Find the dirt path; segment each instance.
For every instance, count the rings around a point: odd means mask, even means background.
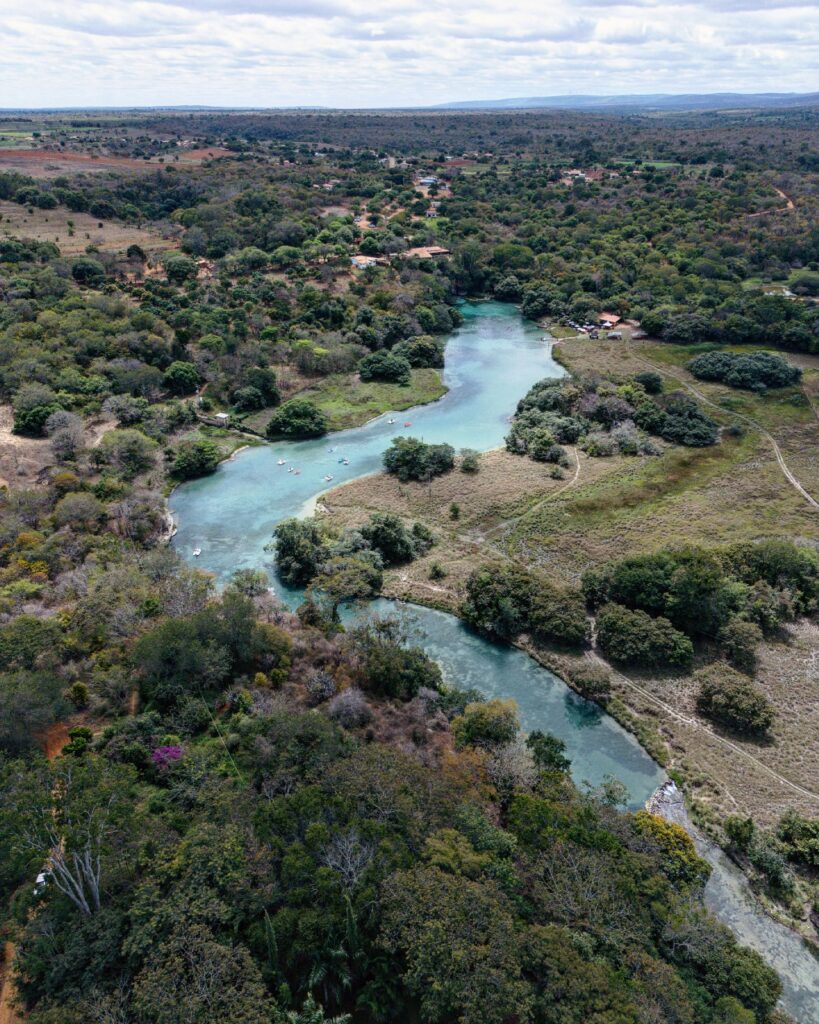
[[[779,214],[795,209],[795,204],[791,197],[787,195],[784,191],[774,186],[770,186],[785,202],[786,206],[776,209],[770,209],[755,212],[747,215],[749,219],[774,214]]]
[[[515,517],[505,520],[488,530],[483,536],[484,541],[498,531],[512,527],[538,510],[544,505],[553,500],[570,488],[576,485],[580,477],[581,465],[578,449],[572,449],[576,463],[574,473],[571,479],[558,489],[550,493],[526,511]]]
[[[757,421],[746,415],[732,412],[709,399],[683,377],[667,367],[657,365],[642,357],[634,355],[635,360],[663,375],[672,377],[695,396],[702,403],[725,414],[730,414],[735,418],[751,425],[763,435],[771,444],[777,461],[784,475],[789,482],[814,508],[819,509],[819,502],[811,496],[798,479],[788,467],[777,442],[770,432]]]
[[[3,960],[0,966],[0,1024],[20,1024],[23,1019],[18,1013],[15,1007],[16,990],[10,973],[15,953],[15,946],[10,942],[5,942],[3,949]]]
[[[700,721],[677,711],[649,691],[615,669],[592,651],[585,656],[589,659],[610,670],[614,678],[646,699],[650,701],[687,726],[706,733],[717,743],[738,754],[784,786],[819,804],[819,795],[791,781],[768,766],[746,750],[716,733]]]

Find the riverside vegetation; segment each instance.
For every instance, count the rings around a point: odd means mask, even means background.
[[[746,1024],[782,1021],[777,975],[702,908],[706,867],[683,830],[646,812],[625,813],[616,782],[580,793],[556,737],[521,734],[514,706],[445,684],[439,669],[392,619],[340,626],[339,607],[422,582],[486,636],[551,650],[579,691],[616,709],[618,680],[585,649],[644,679],[683,678],[691,713],[737,743],[778,746],[784,717],[766,659],[816,615],[818,530],[777,465],[759,469],[767,429],[809,493],[819,340],[815,111],[746,114],[719,128],[705,115],[618,118],[579,114],[285,115],[92,114],[79,142],[66,115],[45,115],[37,128],[43,175],[0,170],[0,197],[16,214],[0,222],[0,391],[3,402],[0,510],[0,862],[3,936],[16,948],[4,978],[31,1023],[226,1021],[273,1024],[343,1021]],[[264,572],[241,568],[223,590],[167,549],[166,493],[175,483],[208,474],[242,444],[306,438],[440,396],[444,340],[461,321],[458,298],[489,295],[551,322],[596,320],[607,309],[639,325],[656,341],[565,341],[560,353],[572,376],[545,380],[520,399],[503,451],[483,455],[404,436],[384,454],[385,476],[351,485],[352,513],[278,524],[277,555],[281,576],[308,591],[297,616],[270,598]],[[755,814],[753,794],[722,822],[722,841],[784,908],[806,915],[816,900],[816,807],[773,805],[774,819]],[[752,464],[767,516],[734,501],[730,532],[698,494]],[[49,172],[49,152],[90,146],[131,158],[128,168],[104,174]],[[480,504],[498,466],[531,488]],[[368,509],[361,487],[388,488],[391,504]],[[188,144],[220,153],[211,160],[175,160]],[[591,478],[549,502],[583,465]],[[566,182],[572,165],[594,172]],[[697,516],[677,514],[692,499]]]

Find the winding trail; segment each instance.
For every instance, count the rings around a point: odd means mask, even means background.
[[[684,724],[705,733],[719,744],[740,755],[784,786],[819,804],[819,795],[791,781],[768,766],[746,750],[716,733],[701,722],[676,710],[649,691],[615,669],[593,651],[586,654],[586,658],[610,670],[613,676],[624,685],[632,689],[661,708],[668,714]]]
[[[813,498],[786,464],[779,445],[771,433],[758,422],[749,416],[731,411],[709,399],[683,377],[667,367],[655,364],[645,358],[632,353],[634,360],[654,370],[662,375],[669,376],[676,380],[696,397],[703,404],[751,425],[763,435],[771,444],[777,461],[784,475],[789,482],[814,508],[819,509],[819,501]]]
[[[795,204],[792,198],[779,188],[771,185],[772,190],[778,194],[785,202],[785,206],[780,208],[763,210],[748,214],[748,219],[756,218],[772,214],[779,214],[787,212],[795,208]]]
[[[570,488],[576,485],[580,477],[581,465],[578,450],[574,447],[573,451],[576,465],[572,478],[561,487],[545,496],[534,505],[519,515],[502,521],[484,533],[483,538],[488,538],[501,529],[506,529],[514,526],[521,521],[538,510],[544,505],[553,500]]]

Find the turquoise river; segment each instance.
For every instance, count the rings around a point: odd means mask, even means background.
[[[265,551],[275,525],[284,518],[306,513],[321,493],[352,479],[378,471],[391,438],[402,434],[485,451],[501,444],[517,401],[537,379],[566,373],[552,357],[550,342],[536,325],[521,318],[517,308],[507,303],[463,303],[464,324],[448,340],[444,376],[449,392],[437,402],[402,413],[385,414],[362,426],[312,441],[278,443],[249,448],[222,464],[216,473],[178,488],[170,501],[177,529],[172,545],[186,560],[201,552],[195,563],[225,583],[237,568],[265,567],[274,590],[290,605],[299,597],[283,588],[273,573],[271,554]],[[461,687],[474,687],[488,695],[515,698],[524,730],[539,728],[560,736],[566,743],[577,785],[596,785],[611,774],[627,785],[630,807],[642,806],[666,777],[633,737],[597,707],[577,696],[563,682],[520,651],[490,643],[464,627],[456,617],[425,608],[380,600],[371,607],[379,614],[401,612],[417,641],[440,665],[447,680]],[[716,869],[705,895],[710,907],[779,970],[785,986],[783,1005],[801,1021],[819,1020],[819,966],[795,935],[758,911],[740,873],[714,850],[705,851]]]

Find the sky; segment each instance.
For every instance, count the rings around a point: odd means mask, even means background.
[[[0,0],[0,108],[192,104],[263,107],[309,105],[338,107],[417,106],[460,100],[572,94],[819,91],[819,0],[463,0],[191,0]]]

